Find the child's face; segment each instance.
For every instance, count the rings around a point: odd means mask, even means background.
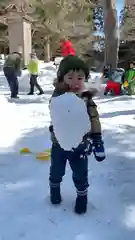
[[[69,85],[71,91],[75,92],[76,93],[82,92],[84,89],[85,74],[84,73],[82,70],[76,71],[71,70],[71,71],[68,72],[64,77],[64,82]]]

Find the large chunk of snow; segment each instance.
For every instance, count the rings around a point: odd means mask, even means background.
[[[58,141],[62,148],[69,151],[73,148],[76,148],[81,142],[84,135],[89,132],[91,127],[89,117],[87,112],[87,108],[85,102],[74,94],[72,93],[66,93],[62,95],[57,97],[52,98],[50,106],[50,112],[55,134]]]
[[[14,103],[9,103],[6,98],[2,95],[0,95],[0,112],[1,110],[0,119],[0,148],[3,148],[8,147],[13,144],[16,139],[20,134],[20,129],[18,124],[17,115],[16,107]]]

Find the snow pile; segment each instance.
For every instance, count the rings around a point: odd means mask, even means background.
[[[15,104],[11,103],[9,103],[3,95],[0,95],[0,105],[1,109],[0,120],[0,148],[3,148],[8,147],[13,144],[16,139],[20,136],[20,130],[17,118],[17,113]]]
[[[102,87],[102,73],[92,72],[90,72],[90,76],[88,80],[88,83],[85,84],[89,86],[87,87],[90,89],[98,89],[96,90],[100,91]]]
[[[61,96],[52,98],[52,100],[50,106],[50,110],[52,122],[56,136],[56,137],[60,144],[63,149],[68,150],[70,151],[72,148],[76,148],[81,142],[84,135],[90,131],[90,123],[85,102],[74,94],[72,93],[66,93],[62,95]]]
[[[29,92],[30,86],[29,81],[30,83],[30,75],[28,71],[29,70],[24,70],[23,69],[22,74],[20,78],[18,78],[19,84],[19,92],[24,92],[22,93]]]
[[[59,66],[61,61],[63,60],[63,57],[57,57],[54,59],[54,63],[57,69],[58,69]]]
[[[40,85],[43,89],[44,90],[48,89],[48,84],[50,87],[50,83],[53,83],[54,78],[56,78],[56,68],[53,64],[52,66],[52,63],[48,64],[50,63],[46,64],[46,62],[44,68],[40,69],[40,73],[38,79],[38,81]]]

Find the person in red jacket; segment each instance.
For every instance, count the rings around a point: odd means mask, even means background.
[[[60,40],[61,53],[63,57],[70,55],[75,55],[75,50],[72,45],[71,41],[63,39]]]

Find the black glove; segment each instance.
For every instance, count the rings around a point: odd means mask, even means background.
[[[53,125],[50,125],[49,128],[50,133],[54,132],[53,131]]]
[[[92,144],[90,136],[89,135],[91,134],[86,134],[88,135],[84,136],[83,140],[79,145],[77,148],[73,148],[72,151],[75,153],[75,157],[73,158],[77,158],[76,156],[81,156],[83,159],[83,157],[91,155],[92,151]]]
[[[91,136],[93,144],[91,145],[93,145],[92,148],[94,155],[97,161],[100,162],[104,160],[105,158],[105,153],[104,144],[100,133],[98,134],[97,132],[96,134],[92,134],[92,138]]]

